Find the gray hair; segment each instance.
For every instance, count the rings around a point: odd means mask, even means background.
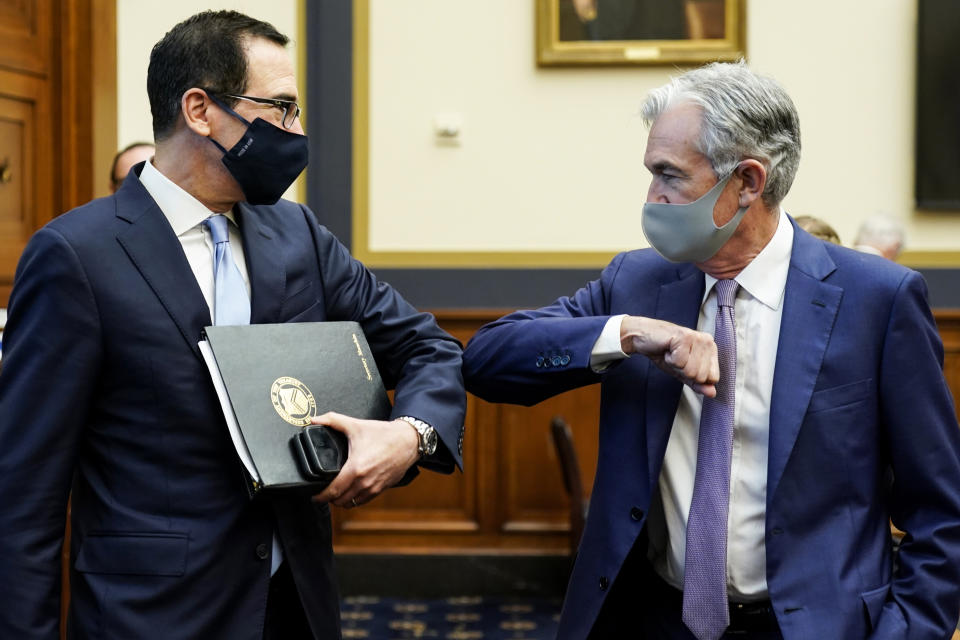
[[[867,218],[859,228],[855,241],[855,245],[866,245],[881,250],[888,249],[897,254],[905,243],[905,232],[903,224],[891,215],[884,213],[878,213]]]
[[[712,63],[671,79],[669,83],[652,91],[641,107],[641,115],[649,128],[666,109],[683,102],[694,103],[702,108],[703,116],[697,150],[707,158],[718,178],[728,175],[742,159],[751,158],[761,162],[767,170],[767,179],[762,199],[770,207],[778,205],[788,193],[796,174],[800,157],[800,140],[799,119],[795,106],[783,88],[773,79],[754,74],[742,60],[735,63]]]

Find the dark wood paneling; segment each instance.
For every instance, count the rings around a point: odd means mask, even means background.
[[[596,418],[599,408],[599,387],[595,386],[567,393],[532,407],[490,404],[469,395],[464,444],[464,472],[446,476],[425,472],[409,487],[387,492],[359,510],[334,510],[335,538],[338,552],[456,552],[495,551],[533,553],[566,553],[568,546],[568,505],[559,465],[550,438],[550,420],[555,414],[563,415],[572,426],[587,490],[591,487],[596,463]],[[502,315],[499,310],[437,312],[438,322],[465,344],[480,326]]]
[[[0,306],[4,306],[9,294],[17,261],[27,241],[34,231],[51,218],[55,191],[55,174],[51,167],[53,155],[52,140],[48,133],[52,125],[50,110],[50,84],[41,78],[0,70],[0,172]]]
[[[4,306],[9,295],[16,264],[28,238],[41,225],[53,216],[56,170],[52,131],[54,127],[52,104],[54,97],[53,75],[51,61],[53,50],[51,0],[0,0],[0,306]]]
[[[0,67],[15,71],[38,75],[46,75],[50,72],[52,11],[53,0],[0,0]]]
[[[960,417],[960,407],[958,407],[958,399],[960,399],[960,310],[941,310],[934,313],[935,318],[944,346],[944,371],[947,382],[953,394],[955,409]]]
[[[7,305],[15,267],[25,243],[35,231],[58,214],[91,200],[96,192],[93,175],[102,175],[104,189],[111,157],[116,148],[116,127],[115,2],[111,0],[0,0],[0,204],[0,308]]]
[[[561,470],[550,434],[550,422],[554,415],[563,416],[572,426],[586,492],[591,489],[596,464],[597,448],[596,424],[599,407],[599,386],[595,385],[567,393],[532,407],[484,404],[491,410],[484,414],[486,424],[496,426],[498,440],[503,453],[497,460],[500,469],[497,502],[502,507],[498,523],[500,534],[550,534],[552,539],[558,534],[567,541],[569,504],[563,485]]]
[[[425,472],[410,486],[388,492],[362,508],[351,510],[334,509],[335,537],[337,551],[365,553],[478,553],[496,551],[507,553],[563,553],[568,549],[569,503],[563,487],[559,463],[550,440],[550,418],[562,414],[571,426],[585,490],[589,494],[596,468],[599,389],[596,385],[560,395],[533,407],[490,404],[469,396],[464,445],[464,473],[449,477]],[[956,400],[960,395],[960,311],[945,310],[934,313],[945,347],[945,376]],[[480,326],[502,315],[498,310],[437,312],[439,324],[465,343]]]

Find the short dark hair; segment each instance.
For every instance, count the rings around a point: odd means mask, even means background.
[[[270,24],[234,11],[206,11],[197,14],[176,25],[153,47],[148,68],[147,87],[153,120],[154,137],[158,142],[172,134],[181,110],[181,100],[184,93],[194,87],[208,89],[217,94],[244,94],[247,82],[247,57],[244,47],[247,39],[261,37],[284,47],[290,40]]]
[[[114,157],[111,165],[110,174],[110,178],[112,185],[116,188],[122,183],[126,176],[116,176],[116,170],[118,162],[121,156],[131,150],[140,147],[154,147],[153,143],[144,141],[138,141],[130,144],[117,152]]]

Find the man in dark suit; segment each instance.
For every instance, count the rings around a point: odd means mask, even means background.
[[[306,140],[299,121],[297,87],[283,36],[270,25],[234,12],[205,12],[176,25],[153,49],[147,78],[157,146],[154,160],[135,166],[117,193],[55,219],[31,239],[18,268],[6,324],[0,397],[0,638],[57,638],[60,598],[59,562],[68,496],[72,486],[71,598],[68,630],[80,638],[339,638],[339,607],[333,563],[328,501],[344,508],[359,505],[415,473],[415,463],[450,473],[461,461],[459,443],[465,408],[459,344],[356,261],[304,206],[277,199],[306,165]],[[348,434],[350,458],[338,478],[315,499],[286,496],[248,498],[242,471],[197,344],[203,330],[241,299],[247,299],[246,315],[234,324],[353,320],[362,326],[386,384],[396,390],[391,422],[378,422],[331,414],[314,419]],[[241,275],[239,296],[222,300],[210,232],[219,214],[232,251],[231,272]]]
[[[796,175],[800,149],[798,117],[791,100],[776,82],[753,74],[742,64],[714,64],[687,73],[651,93],[642,110],[650,129],[644,163],[653,175],[642,224],[652,248],[619,254],[596,281],[544,308],[513,313],[479,330],[464,352],[466,388],[486,400],[530,404],[574,387],[602,383],[598,465],[588,518],[560,621],[559,638],[744,639],[930,640],[948,638],[960,612],[960,432],[942,369],[943,350],[919,273],[818,239],[799,229],[779,205]],[[889,521],[907,533],[894,558]]]

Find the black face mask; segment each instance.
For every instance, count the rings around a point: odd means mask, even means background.
[[[308,164],[308,139],[306,135],[296,134],[276,126],[260,118],[256,118],[252,123],[218,100],[212,98],[215,103],[248,126],[240,140],[228,151],[212,138],[207,138],[223,152],[222,162],[240,186],[248,203],[255,205],[270,205],[275,204]]]

